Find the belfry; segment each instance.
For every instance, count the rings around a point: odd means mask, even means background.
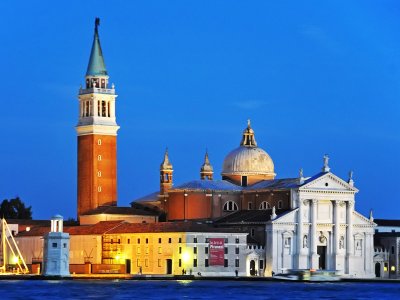
[[[117,206],[117,165],[116,150],[117,132],[119,128],[116,122],[115,107],[115,103],[116,97],[114,85],[109,86],[109,77],[105,65],[99,37],[98,29],[100,21],[96,17],[93,43],[88,66],[85,78],[85,87],[79,89],[79,120],[76,128],[78,139],[78,190],[77,194],[78,220],[81,215],[101,206]]]

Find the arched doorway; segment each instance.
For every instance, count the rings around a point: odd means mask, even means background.
[[[256,271],[255,260],[251,260],[250,263],[250,274],[251,276],[255,276],[256,275]]]
[[[377,277],[381,277],[381,265],[380,263],[376,263],[375,266],[375,276]]]

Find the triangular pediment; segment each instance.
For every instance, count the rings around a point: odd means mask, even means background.
[[[298,209],[294,209],[294,210],[287,212],[284,213],[280,215],[278,215],[276,219],[272,220],[272,223],[293,223],[297,222],[296,219],[297,221],[296,213]]]
[[[303,184],[299,189],[302,190],[318,190],[332,191],[355,192],[359,190],[352,186],[342,179],[332,173],[328,172],[329,173],[324,173],[319,176],[312,177]]]
[[[353,225],[377,225],[372,221],[371,221],[366,217],[356,211],[354,211],[353,214]]]

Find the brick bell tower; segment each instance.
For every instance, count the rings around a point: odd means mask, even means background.
[[[85,78],[86,80],[85,88],[80,87],[79,94],[79,120],[76,128],[78,139],[78,182],[77,201],[78,217],[100,206],[117,206],[117,150],[116,146],[118,126],[116,122],[115,109],[115,101],[117,96],[115,93],[114,84],[109,88],[109,77],[105,65],[100,43],[98,29],[100,21],[97,17],[95,21],[94,37],[88,66]]]

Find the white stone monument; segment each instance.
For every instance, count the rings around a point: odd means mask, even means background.
[[[44,245],[43,268],[43,276],[70,276],[69,267],[69,249],[70,247],[69,242],[70,238],[68,233],[63,233],[63,217],[59,215],[55,215],[51,220],[51,232],[50,232],[44,236]]]

